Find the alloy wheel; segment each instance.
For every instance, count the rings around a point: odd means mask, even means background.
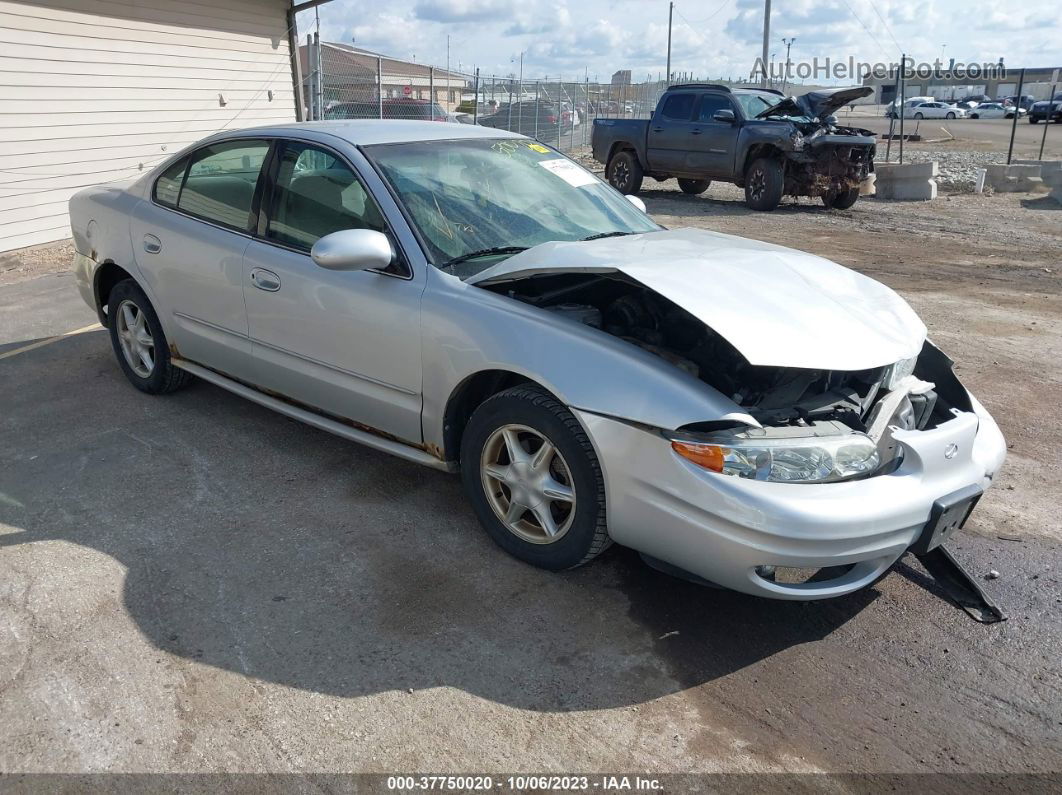
[[[559,450],[541,433],[527,426],[508,424],[493,431],[483,446],[480,463],[481,482],[489,504],[497,517],[514,535],[530,543],[541,544],[554,543],[568,531],[575,517],[576,495],[570,468]]]
[[[148,378],[154,370],[155,362],[154,340],[150,331],[145,314],[138,305],[129,300],[125,300],[118,307],[115,318],[120,346],[127,363],[136,375],[142,378]]]
[[[766,175],[762,169],[755,169],[750,176],[750,195],[753,200],[758,200],[763,194],[766,188]]]
[[[616,188],[622,190],[626,188],[628,184],[630,176],[630,170],[625,162],[621,161],[614,164],[613,171],[613,179]]]

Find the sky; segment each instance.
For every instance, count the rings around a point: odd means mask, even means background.
[[[385,1],[333,0],[319,8],[322,39],[347,43],[417,62],[446,66],[448,37],[450,67],[470,71],[478,65],[482,74],[516,74],[522,52],[524,78],[607,79],[618,69],[631,69],[635,82],[665,72],[668,11],[668,0],[389,0]],[[814,58],[895,63],[903,50],[919,61],[997,62],[1002,56],[1007,66],[1062,66],[1062,18],[1056,0],[1024,0],[1020,5],[1002,0],[773,0],[769,50],[784,62],[784,38],[795,37],[790,56],[794,63]],[[710,78],[746,78],[762,48],[763,0],[676,0],[672,42],[672,70]],[[301,12],[297,21],[302,37],[315,26],[314,11]]]

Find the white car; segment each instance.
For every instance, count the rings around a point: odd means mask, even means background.
[[[1012,119],[1014,116],[1015,106],[1005,106],[1000,103],[982,103],[970,111],[969,118],[974,119],[978,119],[982,118],[986,119],[1001,118]],[[1017,111],[1020,117],[1025,116],[1028,112],[1022,108],[1018,108]]]
[[[950,119],[963,118],[967,117],[967,111],[963,108],[936,101],[924,102],[905,108],[904,118],[923,119]]]

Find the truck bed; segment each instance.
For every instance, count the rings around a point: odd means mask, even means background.
[[[644,151],[650,120],[639,119],[598,118],[593,121],[591,140],[593,158],[598,161],[605,163],[614,143],[621,141],[631,144],[639,154],[640,159],[644,159]]]

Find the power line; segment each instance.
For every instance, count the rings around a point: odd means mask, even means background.
[[[899,51],[903,54],[904,50],[893,34],[891,29],[887,22],[878,9],[875,0],[868,0],[873,10],[880,20]]]
[[[841,1],[859,23],[867,34],[873,39],[881,51],[887,55],[888,51],[881,43],[880,41],[855,12],[851,5],[845,0],[841,0]]]
[[[712,19],[734,0],[723,0],[708,16],[700,20],[696,20],[691,23],[676,7],[675,11],[693,32],[700,34],[701,32],[696,29],[693,25],[703,25]]]

